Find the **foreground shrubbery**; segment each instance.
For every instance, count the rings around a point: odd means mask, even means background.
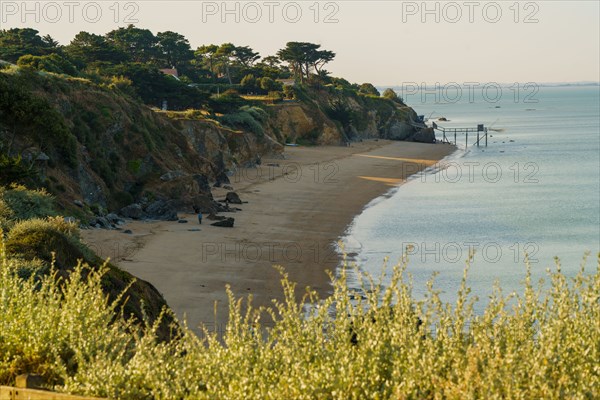
[[[599,398],[600,344],[600,266],[593,275],[582,272],[571,280],[559,272],[549,274],[550,284],[534,287],[527,273],[522,295],[505,297],[496,287],[484,314],[474,315],[465,276],[455,305],[442,304],[432,284],[426,301],[417,302],[412,298],[410,285],[405,281],[405,266],[394,267],[391,285],[385,288],[367,280],[364,299],[347,288],[344,274],[334,280],[334,293],[319,303],[313,293],[307,293],[306,301],[313,304],[310,312],[294,299],[294,286],[284,277],[282,281],[287,300],[263,311],[275,322],[262,325],[258,311],[231,295],[230,323],[222,341],[208,331],[202,340],[185,328],[179,337],[169,342],[157,342],[154,327],[139,328],[119,317],[119,307],[111,306],[101,288],[102,272],[87,271],[82,267],[75,268],[69,278],[58,282],[51,277],[23,279],[18,276],[19,261],[9,260],[2,251],[0,275],[0,383],[10,383],[16,374],[27,372],[42,374],[58,390],[123,399],[229,399],[256,398],[274,399],[455,398]]]
[[[44,190],[32,190],[20,185],[12,185],[8,187],[0,187],[0,230],[7,256],[13,259],[16,267],[11,270],[22,279],[47,279],[52,271],[51,279],[58,280],[68,278],[72,269],[81,260],[96,270],[104,265],[104,261],[93,252],[81,239],[79,229],[75,222],[66,220],[57,213],[53,197]],[[151,321],[155,321],[161,315],[161,311],[166,305],[164,298],[151,284],[142,280],[137,280],[130,274],[111,264],[105,264],[106,270],[102,277],[102,288],[112,301],[126,297],[126,302],[121,302],[124,317],[140,321],[145,316]],[[171,333],[168,325],[172,322],[171,315],[166,315],[157,333],[162,340],[170,337]],[[145,308],[145,315],[142,310],[142,304]],[[0,342],[3,335],[0,330]]]

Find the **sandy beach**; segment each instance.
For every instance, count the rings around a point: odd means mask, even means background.
[[[201,322],[212,329],[222,330],[227,320],[227,298],[225,288],[228,283],[237,296],[253,293],[255,306],[269,305],[272,298],[281,298],[280,275],[273,265],[282,265],[301,290],[308,285],[322,295],[329,293],[329,280],[325,270],[334,271],[340,260],[335,245],[355,216],[372,200],[405,181],[408,176],[432,165],[454,151],[453,145],[437,145],[377,140],[355,143],[350,147],[286,147],[284,159],[264,159],[258,168],[239,169],[231,178],[231,185],[245,203],[236,206],[243,211],[222,214],[236,218],[234,229],[209,226],[213,222],[205,218],[200,226],[195,215],[180,213],[180,217],[189,223],[134,221],[125,226],[134,234],[96,229],[82,231],[83,238],[101,257],[108,257],[124,269],[156,286],[180,319],[185,318],[194,330]],[[224,199],[228,190],[214,187],[213,194],[216,200]]]

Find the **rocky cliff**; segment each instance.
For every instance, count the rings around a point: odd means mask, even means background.
[[[366,138],[379,138],[403,140],[419,140],[416,130],[407,123],[417,118],[414,111],[400,102],[377,97],[360,95],[356,92],[329,86],[314,88],[296,88],[296,99],[275,104],[250,103],[228,116],[220,117],[200,111],[178,112],[164,112],[149,108],[112,85],[100,84],[88,80],[20,69],[0,72],[0,154],[22,159],[24,164],[37,171],[39,180],[57,197],[61,206],[77,217],[109,213],[139,203],[143,210],[130,209],[137,216],[161,217],[172,214],[173,209],[190,208],[195,205],[208,212],[219,206],[211,198],[210,187],[228,182],[227,173],[239,166],[247,166],[259,161],[263,155],[282,152],[284,143],[341,145]]]
[[[252,133],[225,128],[212,121],[187,118],[183,115],[170,116],[147,107],[113,88],[100,86],[86,80],[33,73],[0,73],[0,154],[22,158],[25,164],[37,169],[48,189],[57,196],[62,207],[71,208],[76,203],[83,209],[117,210],[136,201],[151,202],[159,198],[178,199],[182,207],[196,202],[209,205],[211,198],[209,185],[227,180],[226,172],[238,165],[253,162],[263,154],[282,151],[282,145],[269,136],[260,137]]]
[[[382,98],[360,95],[355,92],[340,90],[333,87],[324,87],[316,89],[298,89],[298,99],[294,102],[286,102],[270,107],[273,116],[270,121],[271,131],[282,142],[319,145],[326,144],[331,145],[338,144],[342,145],[349,142],[363,139],[376,138],[396,140],[414,140],[418,130],[409,125],[409,121],[416,121],[416,113],[409,107],[401,103]]]

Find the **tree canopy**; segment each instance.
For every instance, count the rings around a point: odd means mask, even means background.
[[[41,37],[37,30],[29,28],[15,28],[7,30],[0,30],[0,59],[15,63],[22,55],[30,55],[39,56],[49,54],[57,50],[57,42],[49,35]]]
[[[277,55],[281,60],[288,63],[296,78],[303,82],[305,79],[309,79],[312,70],[318,75],[322,74],[322,69],[324,65],[332,61],[335,57],[335,53],[327,50],[320,50],[321,45],[305,42],[288,42],[285,48],[280,50]]]

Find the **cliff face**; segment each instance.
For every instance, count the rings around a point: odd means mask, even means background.
[[[385,99],[358,95],[354,92],[342,91],[327,87],[319,89],[311,89],[307,92],[301,91],[297,102],[288,102],[270,107],[272,116],[270,123],[273,136],[278,138],[281,142],[287,142],[303,144],[343,144],[351,141],[372,138],[399,140],[411,140],[417,132],[408,122],[416,119],[416,113],[410,107]]]
[[[172,201],[172,208],[189,208],[195,204],[210,212],[218,206],[211,200],[210,185],[228,182],[227,173],[239,166],[252,165],[264,155],[282,152],[284,142],[311,145],[340,145],[367,138],[411,140],[417,132],[408,122],[417,118],[414,111],[403,104],[386,99],[360,95],[353,91],[331,87],[311,88],[297,88],[297,100],[247,110],[243,117],[257,116],[253,126],[233,130],[207,118],[199,112],[163,112],[151,109],[113,87],[101,85],[82,79],[21,70],[0,73],[0,154],[23,158],[26,164],[35,166],[49,190],[57,196],[60,205],[72,211],[76,203],[85,210],[100,213],[118,210],[133,203],[139,203],[145,207],[157,201]]]
[[[47,186],[63,206],[69,208],[78,200],[90,207],[112,210],[117,210],[133,202],[175,198],[183,205],[195,203],[210,204],[210,183],[227,181],[226,172],[236,166],[253,162],[263,154],[282,151],[282,146],[267,135],[260,137],[248,132],[230,130],[210,121],[181,118],[154,111],[114,89],[99,86],[85,80],[38,74],[0,74],[0,153],[22,158],[28,164],[35,165],[44,176]],[[42,115],[34,115],[40,107],[45,110]]]

